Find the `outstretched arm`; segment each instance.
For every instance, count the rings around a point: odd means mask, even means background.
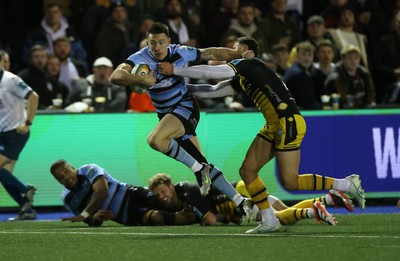
[[[229,80],[224,80],[215,85],[205,84],[187,84],[187,86],[189,93],[201,98],[211,98],[222,97],[236,94],[236,92],[232,87],[229,82]]]
[[[175,75],[192,78],[199,79],[224,79],[233,77],[236,74],[232,67],[226,64],[214,66],[206,65],[202,65],[187,67],[175,67],[169,63],[158,63],[157,69],[161,74],[168,75]]]
[[[203,60],[210,60],[225,61],[229,61],[233,59],[240,58],[242,58],[243,53],[247,50],[243,48],[231,49],[232,48],[219,47],[211,47],[209,48],[199,49],[200,51],[200,59]]]

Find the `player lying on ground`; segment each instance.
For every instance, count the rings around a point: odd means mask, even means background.
[[[214,190],[209,200],[201,196],[198,185],[182,182],[174,186],[168,175],[158,174],[150,180],[150,185],[158,196],[154,197],[151,191],[145,187],[132,186],[118,181],[96,164],[87,164],[75,170],[66,160],[58,160],[51,166],[51,174],[65,187],[62,193],[62,200],[66,208],[76,216],[63,219],[64,221],[79,222],[84,222],[91,226],[100,226],[104,220],[112,220],[118,223],[131,226],[138,225],[185,225],[199,223],[206,225],[215,225],[218,216],[218,221],[240,223],[243,214],[226,196]],[[314,208],[311,210],[292,209],[287,216],[296,216],[296,220],[287,219],[281,210],[278,217],[282,218],[282,224],[294,223],[300,219],[316,217],[325,221],[334,220],[324,209],[323,205],[313,207],[312,199],[304,208]],[[325,202],[328,206],[335,203],[339,206],[345,206],[352,211],[352,204],[340,195],[327,196],[316,201]],[[272,205],[279,210],[287,208],[282,202],[277,201]],[[298,215],[293,215],[293,211],[297,211]],[[237,189],[244,190],[239,185]],[[210,201],[213,207],[209,208]]]
[[[65,187],[62,193],[62,201],[67,210],[74,214],[74,217],[62,219],[63,221],[80,222],[84,222],[91,226],[100,226],[104,220],[112,220],[118,223],[130,226],[152,224],[157,225],[157,220],[151,220],[144,214],[151,209],[159,209],[162,214],[163,207],[146,187],[141,187],[129,185],[121,182],[111,176],[106,170],[95,164],[88,164],[76,169],[64,160],[58,160],[52,164],[50,171],[56,180]],[[183,211],[178,211],[169,215],[173,217],[168,225],[179,225],[192,224],[194,221],[194,215]]]
[[[210,193],[205,200],[200,194],[199,187],[195,184],[188,182],[181,182],[174,184],[168,174],[160,173],[152,177],[149,181],[149,188],[163,205],[167,209],[174,211],[185,209],[196,215],[196,222],[205,225],[215,225],[219,222],[227,223],[232,222],[240,224],[244,213],[241,212],[225,195],[214,189],[211,189]],[[286,206],[282,201],[272,195],[268,199],[280,223],[285,225],[294,224],[300,220],[308,218],[315,218],[331,225],[337,225],[336,219],[326,211],[325,206],[343,207],[352,212],[354,208],[352,201],[344,194],[331,189],[327,195],[314,199],[310,199],[302,201],[291,207]],[[239,181],[231,184],[244,196],[249,196],[243,181]],[[150,215],[152,217],[156,216],[160,224],[163,216],[154,209]],[[254,209],[255,216],[254,220],[261,221],[261,216],[256,214],[259,212],[255,204]]]

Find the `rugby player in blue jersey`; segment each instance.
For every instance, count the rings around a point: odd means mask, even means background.
[[[162,62],[169,62],[178,67],[186,66],[190,62],[196,62],[200,60],[228,60],[240,57],[243,53],[240,49],[216,48],[199,49],[188,46],[183,46],[170,43],[169,30],[167,26],[161,23],[154,23],[147,33],[147,46],[128,57],[126,61],[119,65],[111,76],[111,80],[114,84],[125,86],[140,85],[147,89],[158,114],[159,122],[150,133],[147,139],[149,145],[154,149],[188,166],[195,174],[202,195],[206,195],[210,188],[211,184],[230,198],[236,205],[240,205],[246,211],[250,211],[249,205],[250,201],[242,197],[225,178],[220,170],[216,167],[211,167],[201,151],[200,145],[196,135],[196,128],[199,122],[200,114],[195,101],[188,93],[184,78],[179,76],[169,76],[161,74],[157,71],[157,63]],[[152,71],[144,77],[130,73],[137,63],[146,63]]]
[[[259,48],[257,41],[250,37],[240,37],[233,47],[245,51],[243,56],[247,59],[236,59],[227,64],[215,66],[201,65],[184,68],[174,66],[169,63],[159,63],[158,70],[165,75],[179,75],[185,77],[205,79],[211,79],[232,78],[221,82],[214,86],[205,84],[193,86],[192,93],[201,97],[219,97],[243,93],[251,99],[265,118],[266,122],[252,142],[240,169],[240,176],[245,183],[248,192],[261,211],[262,221],[260,225],[253,229],[247,231],[246,233],[266,233],[280,230],[280,225],[274,214],[268,201],[268,194],[264,183],[259,176],[260,169],[272,159],[276,157],[280,180],[284,188],[288,190],[326,190],[333,189],[350,194],[357,202],[361,209],[365,209],[365,195],[358,175],[353,174],[343,179],[338,179],[316,174],[305,174],[299,175],[300,153],[300,146],[306,131],[306,124],[304,119],[297,107],[294,99],[281,78],[257,57]]]
[[[112,220],[118,223],[129,226],[142,225],[183,225],[195,223],[194,215],[183,210],[174,212],[168,211],[163,211],[164,207],[153,195],[146,187],[133,186],[119,181],[111,176],[106,170],[95,164],[87,164],[76,169],[66,161],[62,159],[55,161],[49,169],[55,179],[65,187],[61,196],[64,206],[76,216],[68,218],[64,218],[63,221],[79,222],[84,222],[91,226],[100,226],[105,220]],[[163,219],[161,224],[157,216],[150,217],[150,210],[157,209],[159,214]]]

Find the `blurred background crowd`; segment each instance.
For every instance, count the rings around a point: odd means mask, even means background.
[[[40,110],[60,110],[93,112],[150,111],[154,110],[147,94],[132,93],[130,89],[109,83],[109,77],[113,70],[131,54],[146,46],[146,32],[155,20],[169,25],[172,43],[199,47],[222,46],[231,47],[239,36],[252,36],[260,43],[262,60],[284,79],[299,107],[304,110],[368,108],[381,107],[400,107],[400,0],[173,0],[3,0],[0,3],[0,50],[6,53],[5,69],[17,74],[40,95]],[[253,108],[252,102],[238,95],[219,99],[198,99],[201,109],[224,109],[240,111]],[[222,63],[210,60],[210,64]]]

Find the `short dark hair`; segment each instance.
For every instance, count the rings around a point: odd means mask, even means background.
[[[60,159],[56,161],[51,165],[50,170],[51,173],[54,177],[56,173],[55,172],[58,167],[63,165],[67,164],[67,161],[63,159]]]
[[[165,34],[168,38],[169,36],[169,30],[168,26],[164,24],[159,22],[155,22],[151,27],[147,33],[146,36],[148,37],[149,34]]]
[[[244,37],[239,37],[237,41],[239,44],[243,44],[248,46],[248,49],[253,51],[255,55],[255,57],[258,57],[260,48],[259,49],[259,44],[253,37],[249,36],[242,36]]]
[[[316,52],[317,50],[317,52],[323,47],[330,47],[334,52],[334,47],[332,42],[328,39],[325,39],[323,40],[317,44]]]

